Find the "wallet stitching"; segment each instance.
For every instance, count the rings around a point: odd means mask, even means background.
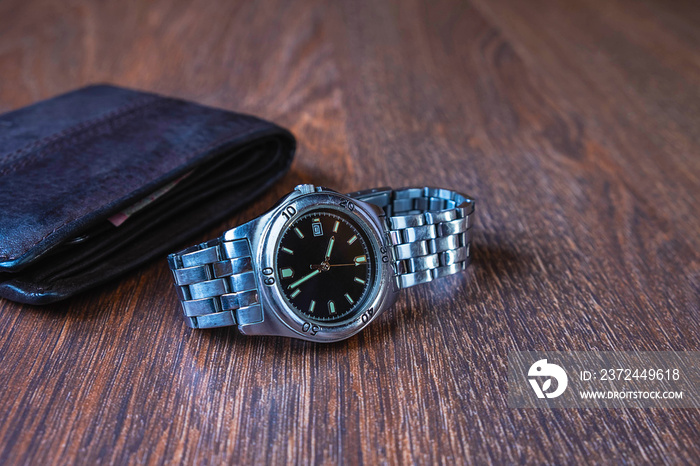
[[[35,161],[45,155],[52,150],[59,148],[67,143],[78,143],[91,136],[105,125],[113,124],[120,119],[123,124],[137,115],[139,110],[143,110],[159,102],[163,102],[168,100],[154,96],[147,96],[136,101],[122,106],[102,115],[76,124],[63,130],[28,144],[12,152],[0,156],[0,163],[6,162],[0,169],[0,175],[6,175],[24,166],[30,161]],[[30,156],[32,149],[43,148]],[[23,156],[13,161],[9,160],[21,155]]]
[[[14,260],[24,255],[47,238],[59,230],[82,217],[69,220],[58,226],[38,240],[31,244],[31,246],[21,253],[13,256],[0,254],[0,259],[7,260]],[[226,136],[221,137],[202,149],[193,149],[183,157],[188,158],[194,154],[199,152],[204,153],[209,151],[218,145],[220,145],[229,139],[233,133],[227,133]],[[241,135],[237,135],[237,137],[244,137],[256,131],[260,130],[259,126]],[[185,151],[174,153],[178,156],[185,154]]]

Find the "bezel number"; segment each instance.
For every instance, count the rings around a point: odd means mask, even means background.
[[[346,208],[351,211],[354,211],[355,208],[355,204],[354,203],[350,201],[345,199],[341,199],[339,203],[340,207],[342,207]]]
[[[290,205],[285,208],[282,212],[282,214],[287,221],[294,217],[296,215],[297,211],[295,207]]]
[[[265,285],[271,286],[275,284],[275,278],[272,276],[274,272],[272,268],[268,267],[262,269],[262,274],[264,275],[263,280],[264,281]]]
[[[381,259],[383,263],[388,263],[389,259],[388,255],[388,251],[386,247],[385,246],[381,246],[380,248],[380,252],[382,257],[382,259]]]
[[[308,322],[304,322],[302,326],[302,332],[307,333],[308,333],[313,336],[317,334],[321,327],[315,324],[312,324]]]

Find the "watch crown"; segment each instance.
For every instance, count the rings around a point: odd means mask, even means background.
[[[315,191],[315,189],[314,185],[310,184],[299,184],[301,185],[297,185],[294,189],[302,194],[307,194],[311,193]]]

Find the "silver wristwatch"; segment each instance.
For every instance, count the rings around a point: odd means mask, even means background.
[[[375,189],[346,194],[311,185],[299,185],[268,212],[249,222],[227,231],[220,238],[191,247],[167,257],[187,324],[194,328],[209,328],[235,325],[244,335],[277,335],[324,342],[338,341],[356,334],[393,304],[400,289],[423,283],[464,270],[470,261],[471,224],[474,202],[469,196],[448,190],[435,188]]]

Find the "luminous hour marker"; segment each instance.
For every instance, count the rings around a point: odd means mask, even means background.
[[[347,242],[347,244],[353,244],[357,238],[357,235],[353,235]]]
[[[303,239],[304,237],[303,233],[302,233],[298,227],[294,229],[294,230],[298,237]]]
[[[335,314],[336,310],[335,309],[335,305],[333,301],[331,300],[332,301],[328,301],[328,305],[329,313],[334,314]]]
[[[348,293],[347,293],[344,295],[346,299],[347,299],[350,304],[354,304],[354,300],[352,299]]]
[[[354,259],[355,266],[356,265],[358,265],[366,263],[367,259],[366,255],[362,255],[360,256],[356,256]]]
[[[280,271],[282,278],[289,278],[293,277],[294,274],[294,270],[291,268],[284,268],[280,270]]]
[[[316,304],[314,300],[311,300],[308,312],[310,314],[312,314],[314,310]]]
[[[333,232],[337,232],[338,231],[339,223],[340,223],[339,221],[335,221],[334,227],[333,228]]]
[[[297,296],[301,291],[298,287],[294,292],[290,294],[290,298],[293,298]]]
[[[356,277],[355,276],[354,281],[361,284],[365,284],[365,280],[362,279],[358,277]]]
[[[292,255],[295,253],[290,249],[285,247],[282,247],[281,250],[286,253]]]

